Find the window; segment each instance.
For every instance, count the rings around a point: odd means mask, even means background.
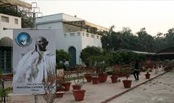
[[[80,36],[80,32],[76,33],[79,35],[77,36]]]
[[[93,38],[96,36],[92,35],[90,36]]]
[[[18,20],[19,19],[15,18],[15,24],[18,24]]]
[[[70,33],[70,36],[75,36],[75,33]]]
[[[66,35],[68,34],[64,34],[64,37],[68,36]]]
[[[97,39],[99,39],[99,36],[97,34]]]
[[[11,73],[12,69],[11,71],[12,68],[12,64],[11,66],[12,62],[11,59],[12,61],[12,50],[9,48],[1,48],[0,51],[0,68],[2,68],[2,72],[5,73]]]
[[[87,32],[86,36],[89,37],[89,34]]]
[[[4,16],[1,16],[1,21],[3,22],[7,22],[8,23],[9,22],[9,18]]]

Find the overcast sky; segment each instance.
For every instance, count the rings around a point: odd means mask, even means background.
[[[29,3],[33,2],[37,2],[37,6],[41,9],[40,10],[43,14],[43,16],[53,14],[61,13],[65,13],[73,16],[76,15],[80,18],[84,19],[89,22],[109,28],[113,25],[115,26],[114,30],[117,31],[121,31],[123,27],[129,27],[132,31],[134,34],[140,30],[141,28],[145,27],[148,34],[155,36],[158,32],[167,33],[168,30],[174,27],[174,1],[170,0],[140,0],[142,1],[136,0],[84,0],[33,0],[23,0],[21,1],[25,1]]]

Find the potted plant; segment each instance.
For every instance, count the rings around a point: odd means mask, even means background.
[[[154,64],[150,59],[145,62],[146,74],[145,75],[146,79],[149,79],[150,77],[150,73],[148,72],[152,71],[152,70],[154,66]]]
[[[75,90],[81,89],[81,88],[84,82],[84,77],[83,70],[82,66],[76,66],[76,72],[75,70],[76,74],[76,75],[73,80],[74,80],[74,84],[72,86],[74,91]]]
[[[90,68],[91,67],[87,67],[86,69],[85,67],[85,72],[84,76],[87,81],[87,82],[91,82],[92,80],[92,74],[94,71],[92,67]]]
[[[111,72],[112,74],[110,78],[111,78],[112,83],[116,83],[118,78],[119,69],[118,69],[113,66],[112,68],[111,66]]]
[[[117,65],[116,65],[114,66],[113,66],[111,70],[112,74],[112,76],[114,76],[121,77],[122,75],[120,68],[121,70],[121,66]]]
[[[149,69],[148,67],[146,74],[145,75],[146,79],[150,79],[150,76]]]
[[[73,94],[75,101],[83,101],[84,99],[85,94],[86,90],[80,89],[78,90],[73,90]]]
[[[56,81],[56,97],[58,98],[62,98],[64,94],[65,88],[62,84],[63,84],[64,80],[64,78],[62,77],[57,76]]]
[[[82,89],[81,88],[84,82],[83,73],[82,67],[80,66],[76,66],[76,79],[74,79],[74,83],[75,83],[73,86],[73,94],[75,101],[83,101],[84,99],[85,94],[86,90]]]
[[[85,79],[88,81],[86,82],[91,82],[92,78],[92,77],[90,73],[86,73],[85,75],[84,73]]]
[[[100,81],[99,76],[98,78],[98,74],[93,74],[92,77],[92,84],[98,84]]]
[[[65,87],[65,91],[69,91],[70,90],[71,82],[70,81],[72,77],[71,78],[72,72],[73,71],[66,71],[64,77],[65,75],[64,82],[61,84]]]
[[[106,69],[107,65],[106,65],[105,61],[101,61],[103,62],[99,62],[97,65],[97,71],[99,79],[99,82],[103,82],[107,81],[107,76]]]
[[[124,67],[123,69],[122,67],[122,72],[126,78],[126,80],[122,80],[124,87],[125,88],[130,88],[131,86],[132,80],[128,80],[129,77],[132,71],[132,68],[130,67]]]

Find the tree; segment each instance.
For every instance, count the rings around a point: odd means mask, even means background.
[[[174,41],[174,28],[172,28],[168,30],[168,33],[164,34],[165,36],[166,48],[171,47],[173,47]]]
[[[137,32],[138,36],[138,40],[139,48],[138,46],[140,52],[141,51],[146,51],[150,52],[154,51],[154,45],[155,47],[154,42],[154,38],[146,32],[145,28],[141,28],[139,32]]]
[[[60,62],[67,61],[68,61],[70,57],[69,54],[62,49],[58,50],[56,50],[56,63],[58,66],[59,67],[63,66],[62,65],[62,63]]]
[[[93,56],[97,56],[102,54],[102,48],[93,46],[89,46],[85,48],[81,51],[80,58],[82,59],[82,63],[83,61],[88,67],[89,64],[88,57]]]
[[[155,48],[155,52],[157,52],[161,50],[166,48],[166,41],[164,36],[163,35],[162,37],[163,33],[159,33],[161,32],[157,33],[156,37],[154,38]]]

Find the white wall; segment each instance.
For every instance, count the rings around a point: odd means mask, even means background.
[[[102,36],[95,34],[91,34],[91,33],[84,32],[82,40],[83,41],[82,44],[82,49],[86,48],[87,46],[91,46],[102,47],[101,40],[100,41],[101,37]],[[95,37],[92,38],[91,36],[93,35]],[[98,35],[98,39],[97,37]],[[87,35],[88,35],[88,36],[87,37]]]
[[[61,13],[63,18],[63,20],[68,21],[78,21],[83,20],[83,19],[73,16],[67,14]]]
[[[65,44],[61,45],[65,47],[63,48],[65,51],[69,51],[68,50],[71,46],[74,47],[75,47],[76,51],[76,63],[79,64],[80,58],[79,58],[81,50],[82,50],[82,38],[81,40],[82,36],[81,33],[83,32],[79,31],[77,32],[71,32],[64,34],[67,36],[64,36],[64,43]]]
[[[52,15],[49,15],[41,17],[39,17],[36,19],[36,23],[40,25],[41,24],[56,23],[54,22],[62,21],[62,19],[63,19],[61,14],[56,14]]]
[[[0,14],[0,39],[4,37],[8,37],[12,39],[13,39],[13,30],[11,29],[17,28],[21,28],[21,18],[17,17],[4,14]],[[2,16],[8,17],[9,18],[9,22],[3,22],[1,19]],[[15,19],[18,19],[18,24],[15,24]],[[11,30],[3,30],[3,28],[8,28]]]
[[[86,48],[88,46],[94,46],[101,47],[101,43],[100,38],[101,38],[98,34],[99,38],[97,40],[97,35],[95,34],[88,33],[89,35],[89,37],[86,37],[87,32],[86,31],[85,29],[81,29],[80,27],[70,26],[72,25],[63,24],[61,20],[74,21],[78,21],[83,19],[77,18],[66,14],[60,13],[62,14],[57,14],[44,17],[37,18],[36,20],[37,28],[40,29],[55,29],[57,30],[56,35],[56,47],[58,50],[61,49],[66,50],[64,51],[68,52],[68,50],[71,46],[75,48],[76,50],[76,62],[77,64],[81,64],[82,63],[80,58],[80,54],[83,48]],[[94,37],[93,39],[91,36],[92,34]]]

